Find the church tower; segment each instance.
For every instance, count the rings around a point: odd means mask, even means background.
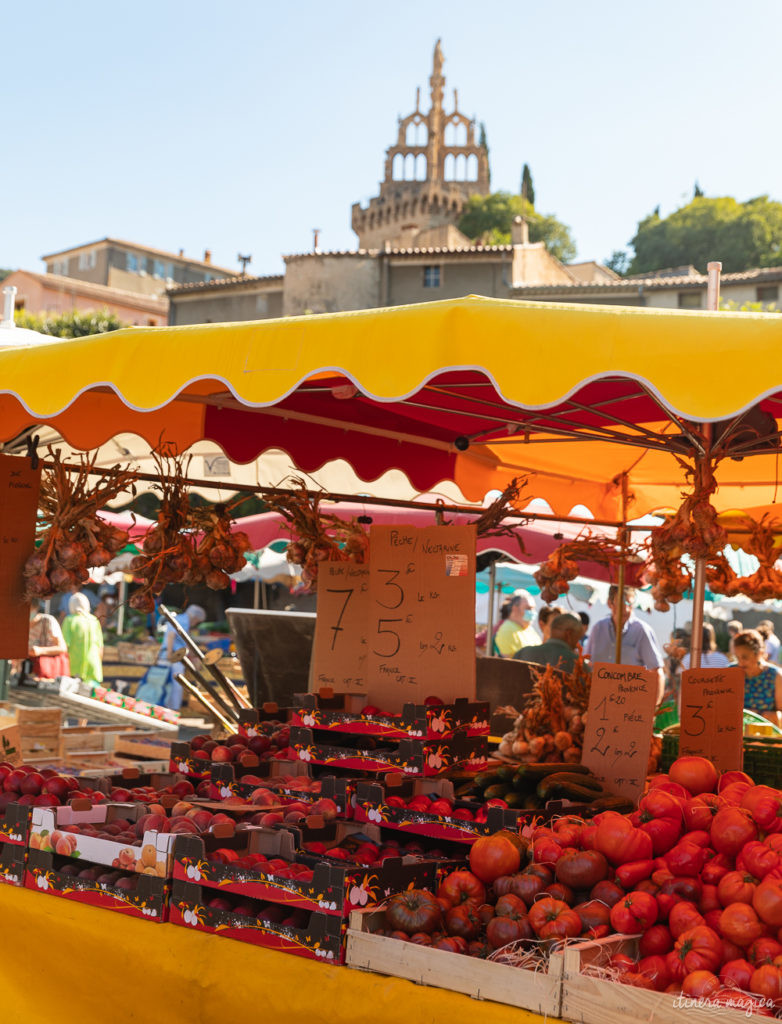
[[[487,149],[475,142],[475,123],[458,110],[458,94],[454,89],[453,110],[448,114],[444,108],[445,79],[442,72],[444,60],[439,38],[434,49],[432,73],[430,77],[430,110],[424,114],[420,108],[420,88],[416,93],[415,111],[399,121],[397,142],[387,149],[383,179],[378,197],[371,198],[366,208],[357,203],[352,206],[352,225],[362,249],[382,248],[386,242],[395,247],[410,247],[422,244],[445,244],[450,229],[453,234],[466,200],[473,194],[487,194],[491,188]]]

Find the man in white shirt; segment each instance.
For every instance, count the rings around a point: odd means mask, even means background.
[[[662,697],[664,688],[663,657],[656,636],[650,627],[632,614],[637,592],[632,588],[625,588],[622,609],[617,608],[618,587],[613,585],[609,588],[608,603],[611,614],[595,623],[589,635],[585,649],[585,655],[592,662],[617,663],[616,652],[617,623],[621,614],[621,653],[619,664],[640,666],[658,673],[658,704]]]

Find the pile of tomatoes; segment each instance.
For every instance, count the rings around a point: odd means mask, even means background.
[[[605,937],[616,933],[638,935],[639,957],[615,956],[610,963],[615,977],[626,984],[721,1002],[735,1000],[738,990],[748,993],[741,1008],[765,1012],[782,1005],[782,790],[756,785],[744,772],[719,773],[708,759],[681,756],[667,774],[654,777],[636,812],[625,816],[608,810],[588,822],[570,815],[534,829],[529,846],[505,832],[479,840],[471,848],[470,869],[448,874],[436,893],[413,891],[391,898],[386,911],[387,934],[417,943],[482,957],[513,941]]]

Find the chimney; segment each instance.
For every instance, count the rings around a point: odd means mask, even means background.
[[[313,231],[313,250],[315,253],[319,252],[319,237],[321,228],[314,228]]]
[[[178,252],[178,255],[180,259],[184,258],[184,249],[182,248],[180,248]]]
[[[205,248],[204,253],[203,262],[209,264],[207,263],[211,263],[211,250]]]
[[[515,215],[511,227],[511,241],[513,245],[529,245],[529,230],[527,221],[519,215]]]

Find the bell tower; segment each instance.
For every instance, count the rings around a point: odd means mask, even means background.
[[[476,123],[459,111],[457,91],[453,92],[453,109],[448,113],[444,107],[445,84],[441,43],[438,39],[434,49],[430,88],[430,108],[425,114],[420,107],[420,89],[416,89],[416,104],[412,113],[398,121],[396,142],[387,149],[379,195],[371,199],[366,208],[356,203],[352,209],[352,227],[358,236],[360,248],[381,248],[386,242],[402,247],[415,244],[415,235],[430,229],[456,224],[468,197],[474,194],[487,194],[490,189],[490,175],[487,150],[476,142]]]

